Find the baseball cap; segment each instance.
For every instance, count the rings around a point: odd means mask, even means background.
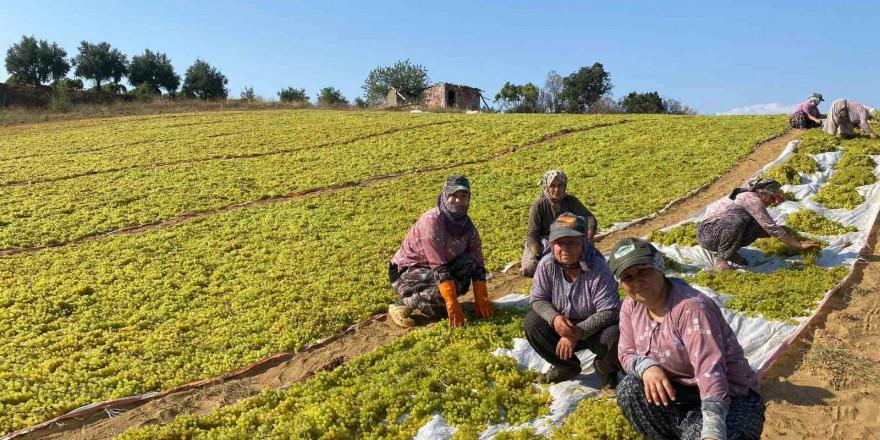
[[[582,217],[568,212],[560,214],[550,227],[549,238],[551,242],[563,237],[581,237],[585,235],[587,228],[585,219]]]
[[[469,180],[465,177],[459,174],[455,174],[448,177],[446,181],[444,186],[449,194],[462,190],[466,191],[469,193],[471,192]]]
[[[628,268],[639,265],[649,265],[656,268],[661,271],[665,271],[665,266],[662,254],[649,242],[645,240],[637,238],[624,238],[617,243],[612,250],[609,262],[610,267],[614,276],[618,279]]]
[[[819,102],[823,102],[824,100],[822,94],[818,93],[813,93],[810,98],[814,98],[818,99]]]

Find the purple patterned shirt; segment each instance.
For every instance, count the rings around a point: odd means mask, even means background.
[[[475,227],[471,226],[470,230],[459,236],[453,236],[446,231],[439,209],[435,207],[424,213],[409,230],[403,242],[391,261],[401,269],[416,266],[422,266],[436,269],[440,266],[447,264],[463,253],[468,252],[480,268],[485,266],[480,236]]]
[[[633,362],[644,356],[658,362],[669,378],[684,384],[697,386],[703,399],[708,397],[720,399],[729,403],[729,396],[744,396],[751,389],[760,394],[760,390],[757,376],[752,370],[734,333],[713,300],[681,280],[669,279],[671,285],[666,313],[662,322],[656,322],[650,316],[646,306],[627,297],[623,304],[620,315],[619,359],[626,372],[633,375]]]
[[[556,261],[552,251],[541,259],[535,272],[530,293],[530,302],[547,301],[552,303],[557,312],[572,320],[583,320],[600,311],[620,308],[621,303],[618,291],[618,284],[614,278],[609,266],[600,252],[584,238],[584,251],[581,256],[580,263],[582,271],[579,277],[572,283],[568,283],[564,280],[562,267]]]
[[[737,194],[735,201],[727,197],[712,203],[707,209],[707,213],[701,222],[707,223],[720,218],[731,216],[743,218],[743,219],[754,218],[764,231],[773,237],[778,238],[782,237],[787,233],[783,227],[777,224],[767,210],[766,206],[757,194],[753,192],[745,192]]]
[[[798,110],[802,110],[807,114],[816,118],[820,118],[821,115],[818,109],[818,106],[814,104],[811,99],[808,99],[799,105]]]
[[[854,101],[847,100],[847,109],[849,116],[849,118],[853,125],[859,125],[864,131],[866,135],[872,133],[868,120],[869,120],[869,115],[867,107]]]

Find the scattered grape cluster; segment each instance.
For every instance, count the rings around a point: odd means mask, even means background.
[[[828,236],[839,235],[857,231],[856,226],[845,226],[838,222],[829,219],[817,212],[805,209],[794,213],[788,216],[786,220],[790,227],[810,234]]]
[[[514,358],[492,355],[496,347],[511,348],[513,337],[522,337],[523,310],[499,308],[491,321],[481,321],[470,315],[469,324],[461,330],[449,329],[444,322],[430,329],[416,331],[332,371],[320,373],[308,381],[296,384],[283,391],[266,390],[260,395],[200,417],[180,417],[166,425],[131,430],[121,436],[119,440],[199,438],[230,439],[236,438],[297,439],[339,438],[408,439],[437,412],[460,431],[459,438],[468,438],[495,423],[521,424],[547,414],[552,397],[533,384],[538,372],[519,369]]]
[[[796,153],[790,156],[789,160],[782,164],[775,166],[762,175],[766,177],[772,178],[784,185],[799,185],[802,181],[799,173],[810,174],[820,171],[818,165],[814,158],[804,153]]]
[[[827,242],[821,242],[821,246],[817,248],[803,249],[789,245],[778,239],[774,238],[764,238],[756,241],[753,246],[763,251],[766,255],[770,256],[789,257],[797,255],[802,255],[807,263],[813,263],[817,258],[821,256],[821,249],[827,246]],[[796,229],[791,226],[784,226],[787,232],[797,240],[809,240],[810,238],[803,235]]]
[[[710,288],[722,294],[733,296],[724,306],[731,309],[742,311],[751,316],[763,315],[766,319],[783,321],[794,323],[793,317],[808,316],[816,307],[818,302],[826,292],[836,286],[846,275],[849,269],[840,265],[829,269],[814,265],[806,265],[799,269],[779,269],[769,274],[735,271],[713,272],[704,271],[692,276],[685,278],[689,283]]]
[[[837,151],[840,141],[836,136],[827,134],[820,130],[809,130],[801,137],[801,141],[797,148],[798,152],[808,154],[819,154],[827,152]]]
[[[656,230],[651,232],[648,237],[649,241],[666,246],[676,245],[684,247],[691,246],[696,246],[698,242],[696,235],[696,229],[697,223],[686,223],[671,229],[665,232],[661,230]]]

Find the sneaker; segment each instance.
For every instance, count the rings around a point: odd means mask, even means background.
[[[572,379],[581,373],[581,366],[569,368],[562,368],[552,367],[551,370],[538,376],[537,381],[540,384],[554,384]]]
[[[415,321],[411,317],[413,311],[411,307],[405,306],[399,306],[395,304],[390,304],[388,310],[388,315],[393,323],[400,327],[406,328],[410,328],[415,325]]]

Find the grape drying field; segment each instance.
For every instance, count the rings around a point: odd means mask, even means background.
[[[202,113],[24,125],[0,128],[0,348],[0,435],[33,425],[91,403],[160,390],[223,374],[280,351],[294,351],[384,310],[395,297],[386,280],[387,262],[416,218],[433,205],[448,173],[468,175],[473,187],[471,215],[482,236],[488,269],[495,272],[521,253],[529,204],[539,194],[536,184],[545,170],[559,168],[569,173],[569,189],[594,212],[602,228],[651,214],[715,179],[752,151],[758,142],[786,131],[786,116],[734,117],[413,114],[372,112],[274,111]],[[414,332],[340,369],[282,391],[271,391],[204,418],[184,418],[156,431],[131,431],[125,438],[176,438],[211,434],[215,438],[411,438],[431,413],[440,413],[458,428],[462,439],[503,420],[513,424],[546,414],[550,396],[531,385],[534,374],[518,369],[512,359],[491,355],[521,333],[521,314],[506,312],[458,333],[440,327]],[[611,410],[601,403],[590,402],[580,412]],[[444,353],[433,363],[425,361],[433,350]],[[139,226],[135,233],[114,233]]]

